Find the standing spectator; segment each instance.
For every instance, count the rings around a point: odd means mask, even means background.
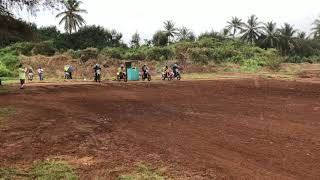
[[[44,71],[40,65],[37,71],[38,71],[38,73],[40,81],[43,81],[44,79]]]
[[[24,66],[21,64],[20,63],[18,71],[19,73],[20,85],[20,89],[24,89],[26,76],[27,69],[22,67]]]

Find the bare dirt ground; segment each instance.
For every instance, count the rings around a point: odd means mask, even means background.
[[[2,119],[0,126],[0,167],[12,167],[23,168],[48,158],[62,158],[74,166],[82,179],[116,179],[121,173],[129,171],[136,163],[142,162],[155,168],[164,170],[166,175],[174,179],[316,179],[320,177],[320,84],[260,79],[233,79],[229,80],[135,83],[75,84],[71,85],[43,84],[30,86],[25,90],[12,90],[7,93],[0,93],[0,107],[11,107],[16,109],[16,114]]]

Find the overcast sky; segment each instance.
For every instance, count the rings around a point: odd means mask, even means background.
[[[88,25],[96,24],[111,29],[115,29],[123,33],[125,42],[131,38],[132,34],[137,31],[141,34],[142,38],[150,38],[156,30],[162,29],[164,20],[173,20],[178,27],[185,26],[193,30],[197,34],[212,29],[219,31],[226,26],[226,21],[230,20],[232,16],[237,16],[246,21],[251,14],[257,15],[261,21],[275,21],[280,25],[285,22],[293,24],[297,28],[309,32],[312,23],[320,14],[320,0],[229,0],[83,0],[82,8],[87,10],[88,14],[83,15]],[[33,17],[25,15],[24,19],[34,22],[40,26],[57,25],[59,21],[55,17],[56,13],[46,12],[40,12],[37,17]]]

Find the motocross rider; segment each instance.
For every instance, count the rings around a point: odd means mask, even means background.
[[[142,70],[144,77],[149,69],[147,65],[145,63],[142,67]]]
[[[179,68],[177,64],[174,64],[172,68],[175,78],[177,75],[177,71]]]
[[[121,73],[125,75],[126,73],[125,74],[125,69],[123,64],[122,63],[118,69],[117,75],[119,76]]]
[[[95,81],[98,81],[97,77],[98,79],[98,74],[102,73],[101,72],[101,68],[99,64],[95,64],[93,69],[95,74]]]
[[[168,76],[169,68],[167,65],[166,66],[162,68],[162,73],[166,76]]]

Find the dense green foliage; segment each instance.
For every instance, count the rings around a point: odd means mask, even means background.
[[[0,76],[10,76],[15,75],[15,70],[18,63],[18,59],[19,55],[42,55],[51,56],[61,53],[66,53],[75,59],[80,59],[83,64],[90,59],[103,58],[108,58],[128,60],[176,60],[183,63],[190,62],[203,65],[212,63],[216,64],[223,63],[235,63],[240,65],[245,71],[253,71],[266,65],[272,69],[277,69],[281,62],[303,63],[301,62],[315,63],[320,62],[320,19],[315,20],[312,26],[312,34],[308,36],[303,32],[296,29],[291,24],[285,23],[279,28],[275,22],[262,23],[255,15],[251,15],[246,22],[236,17],[232,17],[231,21],[227,22],[227,26],[220,32],[214,30],[205,32],[196,37],[192,31],[184,26],[180,28],[172,21],[165,21],[163,29],[155,32],[151,39],[145,39],[143,44],[138,32],[134,33],[128,45],[123,42],[121,33],[114,30],[110,30],[100,26],[80,26],[84,23],[84,19],[78,14],[86,11],[80,8],[81,1],[73,0],[66,0],[62,5],[63,11],[57,16],[62,18],[60,22],[65,24],[66,33],[62,33],[54,26],[37,28],[35,24],[29,24],[17,19],[13,18],[12,14],[0,11],[0,22],[6,22],[5,26],[9,31],[0,31]],[[26,1],[20,0],[21,4],[12,4],[12,6],[27,6]],[[45,1],[34,1],[36,3]]]
[[[32,32],[33,28],[33,25],[25,22],[21,20],[16,19],[11,16],[5,15],[1,15],[0,13],[0,48],[3,47],[7,46],[13,43],[24,41],[29,41],[33,39],[34,37],[34,33]]]
[[[54,40],[54,44],[55,48],[64,51],[70,49],[78,50],[79,49],[85,49],[89,47],[94,47],[100,49],[102,49],[106,47],[112,47],[127,46],[121,41],[122,37],[122,34],[114,30],[107,30],[100,26],[85,26],[75,33],[71,34],[72,35],[66,34],[59,34],[57,38]]]
[[[0,50],[0,77],[6,76],[10,76],[14,75],[14,71],[18,62],[18,50],[13,47],[8,47]]]

